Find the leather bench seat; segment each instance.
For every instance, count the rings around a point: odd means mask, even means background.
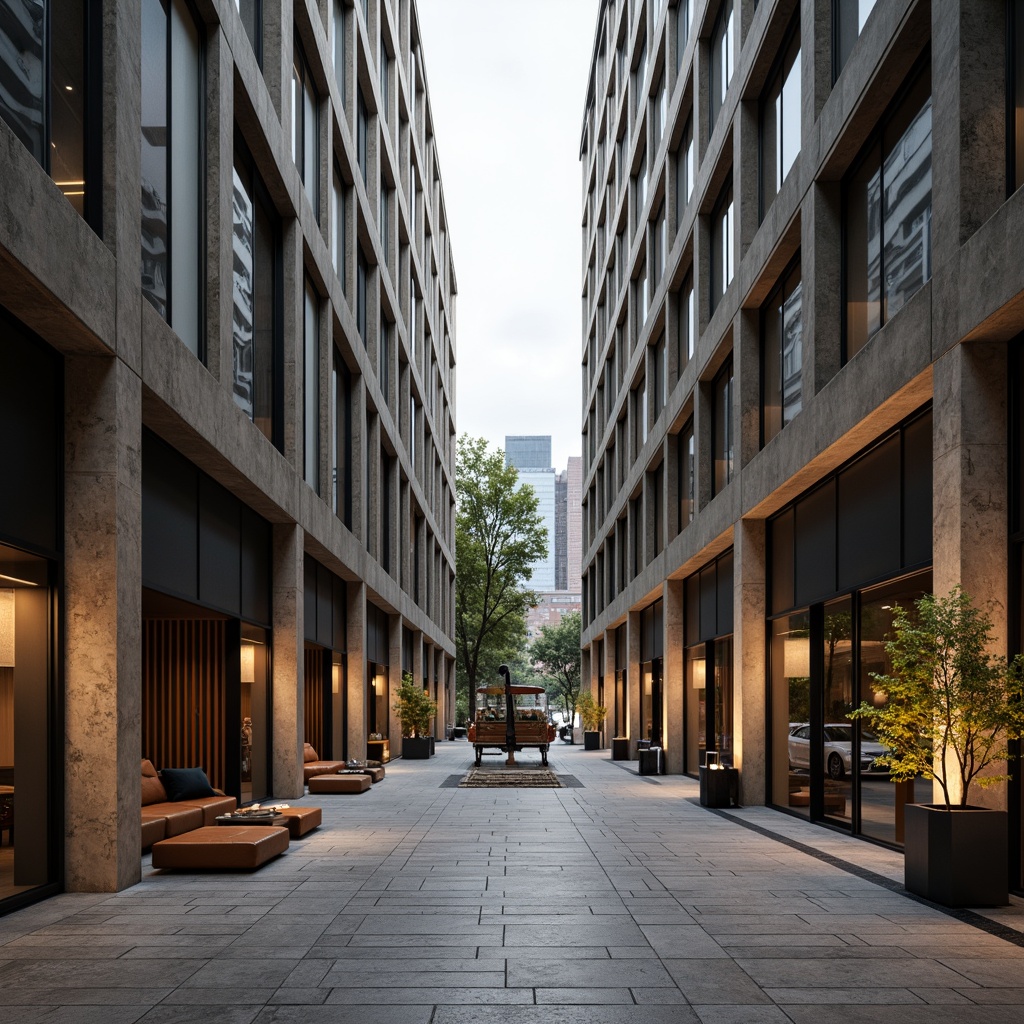
[[[365,774],[371,778],[372,783],[377,783],[383,780],[385,776],[385,771],[384,767],[362,767],[354,768],[346,767],[341,770],[340,774],[350,774],[354,773]]]
[[[319,827],[322,822],[322,809],[318,807],[295,806],[278,810],[287,820],[287,825],[291,838],[298,838]]]
[[[371,780],[369,776],[361,773],[347,774],[320,775],[309,779],[309,790],[311,794],[336,793],[362,793],[371,788]]]
[[[157,817],[163,818],[166,824],[165,836],[171,838],[204,826],[203,808],[191,804],[167,802],[148,804],[142,808],[143,819]]]
[[[166,819],[162,816],[148,816],[143,810],[142,817],[141,848],[146,849],[166,837]]]
[[[270,826],[204,826],[186,834],[175,836],[156,843],[152,849],[152,863],[154,868],[251,870],[257,868],[285,851],[289,844],[289,829]]]
[[[304,782],[308,784],[310,779],[319,775],[335,773],[340,769],[345,767],[345,763],[341,761],[324,761],[318,760],[304,763],[303,768]]]

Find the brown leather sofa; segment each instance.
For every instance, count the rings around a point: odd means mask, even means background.
[[[206,826],[214,826],[218,815],[233,812],[238,804],[235,798],[221,794],[215,796],[193,798],[177,801],[170,801],[156,769],[148,759],[141,760],[142,787],[142,837],[141,846],[143,850],[164,839],[184,834]]]
[[[316,776],[328,774],[334,774],[345,767],[345,761],[327,761],[319,760],[316,750],[307,741],[304,745],[304,762],[303,767],[304,783],[308,784],[310,779]]]

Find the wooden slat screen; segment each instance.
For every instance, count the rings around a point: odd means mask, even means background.
[[[221,620],[177,620],[149,619],[143,622],[142,755],[149,758],[157,768],[201,766],[215,788],[224,788],[226,781],[226,743],[227,732],[225,664],[225,622]]]
[[[324,752],[326,748],[323,731],[324,670],[324,652],[321,648],[311,649],[307,647],[304,652],[304,739],[312,745],[321,757],[325,756]]]

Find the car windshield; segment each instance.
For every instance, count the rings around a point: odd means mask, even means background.
[[[834,725],[825,727],[825,734],[827,739],[837,742],[846,742],[848,743],[852,741],[852,728],[849,726]]]

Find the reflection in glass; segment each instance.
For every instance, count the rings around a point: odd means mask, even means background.
[[[791,39],[781,65],[767,88],[762,104],[760,134],[762,182],[761,212],[762,218],[777,194],[794,163],[801,147],[801,94],[800,39],[798,28]]]
[[[712,215],[710,294],[711,310],[715,309],[732,281],[735,269],[734,209],[732,185],[731,181],[723,191]]]
[[[685,771],[696,776],[700,765],[704,763],[704,755],[706,747],[706,676],[705,645],[701,644],[685,650],[685,730],[686,734],[685,753]]]
[[[732,766],[734,753],[733,735],[734,723],[733,707],[734,703],[733,678],[733,641],[731,636],[715,640],[714,649],[714,741],[719,763]]]
[[[694,156],[692,116],[687,119],[682,140],[676,154],[676,228],[681,225],[684,213],[692,194],[694,179]]]
[[[823,735],[819,738],[812,737],[812,741],[822,743],[821,761],[826,777],[824,789],[824,811],[827,816],[850,821],[852,802],[850,777],[852,769],[849,712],[855,707],[851,600],[847,598],[826,605],[823,638],[823,689],[824,723]]]
[[[234,0],[247,36],[251,44],[258,63],[262,68],[262,0]]]
[[[920,778],[903,783],[892,784],[885,768],[874,763],[874,758],[884,751],[871,734],[869,722],[861,722],[860,727],[860,789],[861,833],[884,842],[899,844],[903,842],[903,817],[905,804],[930,800],[931,784]],[[885,706],[887,695],[873,676],[890,674],[893,668],[885,652],[885,640],[891,634],[893,606],[908,607],[931,587],[930,574],[921,575],[865,593],[862,598],[860,616],[860,700],[877,707]]]
[[[46,165],[44,110],[45,90],[44,63],[44,42],[46,35],[45,5],[43,0],[0,0],[0,115],[40,164]]]
[[[772,734],[772,802],[804,815],[809,815],[811,781],[809,772],[810,700],[810,645],[809,614],[805,611],[776,619],[772,624],[771,650]]]
[[[733,14],[733,0],[725,0],[720,11],[712,34],[710,48],[710,131],[713,131],[734,71]]]
[[[802,326],[801,271],[799,264],[786,275],[767,301],[763,310],[763,442],[766,443],[795,418],[802,408]]]
[[[52,178],[80,216],[85,214],[86,183],[84,145],[86,76],[84,41],[85,35],[85,0],[52,0],[51,5],[51,24],[58,23],[64,30],[51,32],[50,101],[50,168]],[[0,98],[0,111],[4,102]],[[5,5],[0,1],[0,10]]]
[[[719,494],[732,479],[734,462],[733,413],[733,386],[732,363],[731,357],[714,382],[712,397],[713,413],[712,428],[713,476],[713,494]]]
[[[168,181],[167,154],[168,132],[167,73],[167,16],[160,0],[143,0],[142,19],[141,101],[142,107],[141,158],[142,242],[142,292],[161,316],[166,318],[168,313]]]
[[[242,623],[240,657],[241,681],[239,718],[241,733],[240,756],[241,804],[262,799],[269,795],[267,750],[268,736],[268,632],[262,628]]]

